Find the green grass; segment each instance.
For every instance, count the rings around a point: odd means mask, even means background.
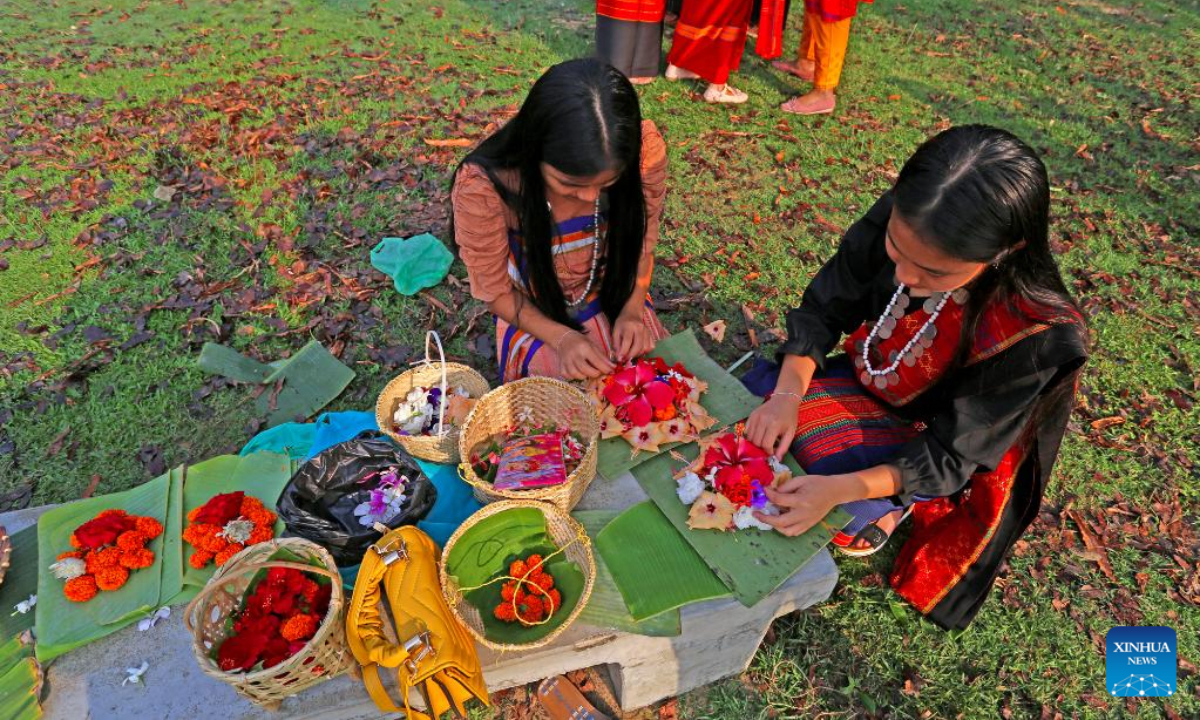
[[[364,408],[432,326],[454,334],[449,352],[491,371],[467,345],[491,326],[461,287],[446,283],[431,293],[450,313],[421,298],[402,298],[368,265],[367,254],[379,237],[446,231],[447,176],[465,151],[432,149],[425,139],[479,138],[516,106],[545,66],[589,52],[592,5],[584,0],[318,2],[314,0],[165,4],[61,2],[36,9],[0,0],[0,238],[23,243],[0,254],[0,397],[0,449],[11,440],[16,452],[0,454],[0,494],[32,485],[35,504],[76,499],[98,474],[98,493],[125,489],[151,477],[137,451],[154,446],[170,465],[236,449],[257,425],[248,388],[212,386],[193,364],[203,342],[216,339],[269,361],[295,351],[312,336],[335,348],[360,375],[331,409]],[[1035,524],[977,621],[964,633],[943,634],[900,605],[884,583],[895,549],[866,563],[841,562],[842,582],[830,602],[780,621],[747,673],[681,699],[681,718],[1038,716],[1159,717],[1161,702],[1119,703],[1104,695],[1103,633],[1123,619],[1178,628],[1181,658],[1200,658],[1198,607],[1179,597],[1189,578],[1167,552],[1138,549],[1115,531],[1106,550],[1116,581],[1090,560],[1067,508],[1090,521],[1127,522],[1109,510],[1126,502],[1143,537],[1180,543],[1175,552],[1195,560],[1194,536],[1169,534],[1157,524],[1177,501],[1194,527],[1199,498],[1200,412],[1195,406],[1200,340],[1196,334],[1200,161],[1195,85],[1200,12],[1194,4],[1153,0],[1121,5],[1092,0],[1029,3],[879,0],[856,19],[836,116],[819,120],[784,117],[774,108],[802,87],[748,54],[733,82],[753,97],[743,108],[717,108],[698,102],[695,85],[659,82],[642,89],[643,112],[660,124],[670,146],[671,180],[656,287],[671,328],[726,318],[732,337],[711,352],[730,361],[750,346],[740,306],[749,306],[759,335],[775,327],[847,227],[872,203],[920,141],[949,124],[984,121],[1011,129],[1044,153],[1054,188],[1054,239],[1066,277],[1090,313],[1095,350],[1047,500],[1051,516]],[[1182,717],[1200,716],[1196,677],[1185,672],[1171,707]],[[295,263],[301,274],[333,269],[328,286],[305,287],[284,270]],[[152,198],[157,187],[184,185],[170,204]],[[119,346],[144,327],[153,337],[125,351]],[[91,325],[112,339],[93,345],[83,333]],[[1091,423],[1114,416],[1124,422],[1093,430]]]

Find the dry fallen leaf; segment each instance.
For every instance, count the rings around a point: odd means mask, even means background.
[[[425,138],[424,141],[429,146],[442,148],[449,147],[470,147],[475,141],[465,138],[441,139],[435,139]]]
[[[723,342],[727,326],[725,320],[716,320],[702,327],[704,332],[708,334],[715,342],[719,343]]]
[[[447,404],[446,416],[449,421],[456,425],[463,425],[477,401],[476,399],[456,395],[452,395]]]

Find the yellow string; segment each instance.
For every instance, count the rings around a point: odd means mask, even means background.
[[[528,627],[535,627],[550,622],[552,613],[560,609],[554,606],[548,591],[542,588],[528,579],[539,569],[546,565],[547,561],[556,556],[565,552],[568,547],[578,542],[589,543],[590,539],[584,534],[577,533],[576,537],[545,557],[534,567],[527,570],[524,578],[518,578],[511,575],[503,575],[476,586],[458,589],[462,595],[489,586],[498,582],[514,581],[518,584],[514,589],[512,600],[510,601],[515,615],[520,623]],[[516,600],[517,591],[521,590],[523,585],[530,585],[539,593],[545,596],[550,602],[552,609],[543,620],[533,622],[528,622],[521,618]]]

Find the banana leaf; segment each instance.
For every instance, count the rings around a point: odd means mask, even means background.
[[[543,514],[534,508],[515,508],[488,517],[471,527],[456,541],[447,558],[447,571],[461,589],[475,587],[507,573],[511,561],[536,553],[546,557],[557,548],[548,534]],[[501,600],[502,583],[496,583],[463,593],[465,600],[478,609],[483,621],[485,637],[495,642],[514,644],[528,643],[542,638],[563,624],[580,600],[585,582],[582,568],[559,554],[545,563],[561,595],[562,607],[551,616],[549,622],[527,628],[518,622],[508,623],[495,618],[493,612]]]
[[[41,516],[38,523],[38,599],[35,624],[37,658],[44,663],[75,648],[110,634],[155,610],[161,603],[165,532],[147,545],[156,555],[155,565],[132,572],[126,584],[116,591],[98,593],[96,597],[85,603],[70,602],[63,594],[63,583],[46,569],[58,554],[71,549],[69,538],[76,528],[105,509],[120,508],[131,514],[153,517],[166,525],[172,486],[172,471],[128,491],[78,501],[58,507]]]
[[[632,616],[616,583],[601,555],[597,551],[594,555],[597,572],[592,593],[587,605],[580,615],[579,622],[598,627],[647,636],[670,637],[678,636],[681,632],[680,615],[678,609],[668,610],[640,622]],[[574,511],[573,517],[582,524],[594,540],[605,526],[620,515],[620,511],[613,510]]]
[[[6,668],[0,669],[0,717],[9,720],[35,720],[42,717],[42,711],[38,702],[37,695],[41,685],[41,674],[31,654],[26,648],[22,654],[14,658]]]
[[[693,331],[689,329],[660,341],[650,355],[660,357],[669,364],[680,362],[699,379],[709,384],[708,390],[701,396],[700,403],[717,421],[717,428],[745,419],[762,401],[748,391],[740,381],[707,355],[699,343]],[[604,440],[599,443],[598,471],[603,477],[611,480],[652,458],[653,454],[642,452],[633,458],[631,446],[621,437]],[[676,447],[678,443],[661,445],[664,450]]]
[[[183,573],[184,566],[182,553],[184,544],[181,537],[183,524],[183,481],[185,466],[181,466],[168,472],[171,478],[166,519],[164,523],[164,533],[162,537],[161,583],[159,597],[161,605],[169,605],[181,601],[184,596]]]
[[[627,510],[605,527],[596,537],[596,549],[610,570],[632,617],[641,621],[694,602],[729,596],[731,592],[688,544],[652,502],[645,501]]]
[[[240,490],[262,501],[268,509],[274,510],[279,494],[299,464],[287,456],[273,453],[261,452],[239,457],[231,455],[219,456],[187,468],[186,477],[182,491],[181,533],[187,523],[186,516],[194,509],[201,506],[216,495]],[[203,569],[197,570],[187,562],[194,548],[181,541],[179,556],[182,569],[182,582],[193,594],[203,587],[215,571],[216,565],[211,563]],[[283,531],[283,523],[277,520],[275,530],[277,536]]]
[[[0,587],[0,642],[6,641],[33,627],[35,618],[35,610],[23,614],[15,612],[16,603],[26,601],[32,595],[37,593],[39,560],[37,541],[38,533],[36,523],[10,536],[12,547],[10,566]]]
[[[832,538],[834,531],[828,528],[841,529],[851,517],[838,507],[824,518],[825,526],[819,524],[802,535],[789,538],[774,531],[761,531],[754,528],[732,532],[690,529],[687,524],[689,506],[682,504],[677,495],[674,473],[683,465],[668,454],[661,454],[634,469],[633,474],[647,494],[681,535],[743,605],[750,607],[775,590],[821,550]],[[692,443],[680,449],[680,454],[691,460],[698,455],[698,444]],[[785,461],[796,475],[802,471],[789,454]]]

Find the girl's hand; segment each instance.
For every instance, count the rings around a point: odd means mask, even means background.
[[[786,536],[797,536],[807,531],[821,521],[834,507],[847,501],[839,476],[804,475],[794,477],[776,488],[765,488],[768,499],[782,511],[778,517],[754,513],[757,519],[774,527],[777,531]]]
[[[782,460],[795,436],[797,425],[800,399],[792,395],[774,395],[750,415],[746,429],[746,437],[753,443],[764,450],[775,455],[777,460]]]
[[[573,380],[596,378],[611,373],[616,367],[582,332],[572,331],[564,336],[557,349],[561,369],[565,378]]]
[[[654,337],[644,321],[644,309],[640,306],[634,310],[624,310],[618,317],[613,330],[613,339],[616,358],[619,362],[624,362],[645,354],[653,350],[655,343]]]

